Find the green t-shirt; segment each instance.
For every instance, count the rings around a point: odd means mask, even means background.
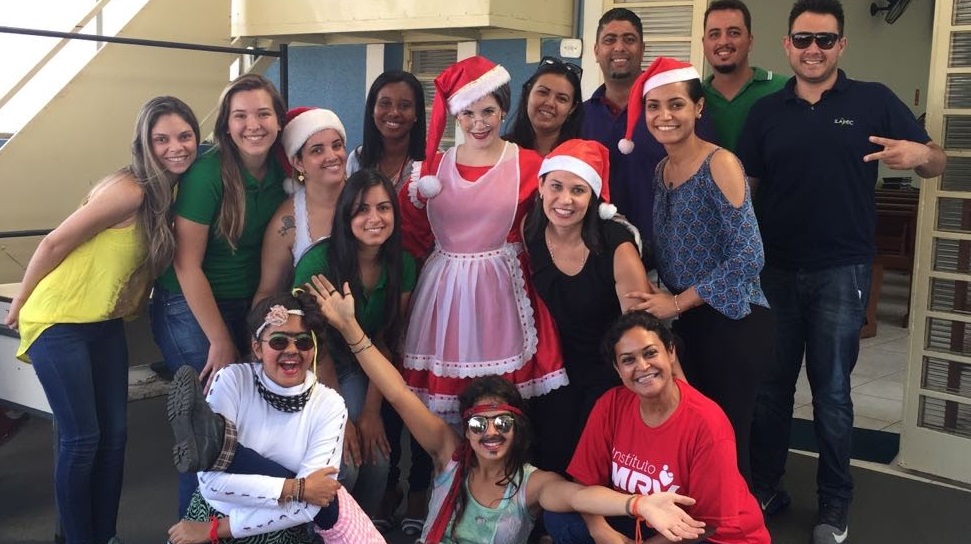
[[[219,151],[213,150],[199,157],[180,181],[174,208],[175,214],[191,221],[210,226],[207,245],[202,264],[203,271],[217,300],[236,299],[247,299],[253,296],[259,283],[261,260],[261,248],[265,228],[275,212],[287,197],[281,184],[285,174],[272,152],[268,161],[267,174],[259,181],[246,170],[242,169],[245,191],[245,216],[242,234],[233,251],[225,239],[216,235],[215,223],[218,218],[223,192]],[[174,268],[170,266],[158,280],[162,287],[172,292],[182,292]]]
[[[365,293],[363,300],[356,300],[355,309],[357,320],[367,335],[372,336],[379,331],[384,320],[384,310],[387,291],[387,270],[382,268],[379,278],[374,288],[369,293]],[[331,238],[319,242],[308,249],[300,259],[295,268],[293,287],[299,287],[309,282],[312,275],[321,274],[329,276],[329,264],[328,255]],[[416,283],[416,262],[409,253],[402,251],[401,291],[405,294],[414,290]]]
[[[753,104],[761,98],[782,89],[788,79],[757,67],[753,67],[754,73],[753,78],[749,80],[732,100],[726,100],[724,96],[711,85],[714,76],[707,77],[703,83],[706,101],[705,107],[714,125],[718,139],[717,144],[735,153],[740,134],[749,111]]]

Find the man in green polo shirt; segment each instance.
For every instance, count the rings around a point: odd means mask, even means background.
[[[757,100],[782,88],[787,79],[757,67],[750,67],[748,57],[753,44],[753,37],[751,33],[751,15],[746,5],[741,0],[714,0],[707,9],[704,18],[703,48],[706,59],[713,69],[713,73],[703,81],[706,101],[705,108],[711,116],[717,135],[717,144],[734,152],[736,148],[738,138],[749,110]]]

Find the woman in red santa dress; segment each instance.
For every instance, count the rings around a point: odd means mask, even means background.
[[[471,378],[499,373],[517,386],[524,398],[535,397],[567,384],[558,337],[549,312],[532,290],[519,226],[526,211],[532,207],[538,185],[539,155],[500,138],[500,127],[510,107],[509,74],[503,67],[477,55],[453,64],[438,76],[426,150],[426,158],[400,193],[405,248],[425,263],[412,298],[413,305],[403,349],[403,375],[408,384],[434,412],[450,423],[460,422],[457,394]],[[466,141],[442,153],[437,151],[449,115],[453,116]]]

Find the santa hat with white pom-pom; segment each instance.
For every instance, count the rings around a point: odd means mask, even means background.
[[[417,184],[419,193],[426,199],[436,196],[441,190],[441,183],[433,170],[433,159],[436,154],[446,127],[448,115],[455,116],[479,99],[488,95],[510,81],[510,75],[505,68],[482,56],[473,56],[458,62],[445,69],[434,81],[435,92],[430,121],[429,119],[425,158],[422,162]]]
[[[555,147],[544,159],[539,170],[539,177],[554,171],[567,171],[579,177],[589,185],[596,196],[602,198],[598,211],[599,216],[605,220],[613,218],[617,211],[617,207],[609,203],[609,150],[597,141],[577,139],[570,139]]]
[[[609,182],[610,165],[609,160],[609,150],[597,141],[577,139],[572,139],[564,142],[552,150],[543,160],[538,175],[542,176],[555,171],[566,171],[574,174],[589,184],[594,194],[602,199],[597,209],[600,219],[617,221],[627,228],[633,236],[635,245],[639,253],[643,250],[639,230],[617,213],[617,207],[610,203]]]
[[[625,137],[618,142],[618,149],[624,154],[630,154],[634,148],[632,137],[637,122],[644,122],[643,108],[646,94],[653,89],[667,84],[695,79],[701,79],[699,73],[691,64],[676,59],[665,57],[657,57],[654,61],[636,80],[630,92],[627,110],[627,127]]]

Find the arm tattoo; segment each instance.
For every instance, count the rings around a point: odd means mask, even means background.
[[[282,225],[278,231],[281,237],[286,236],[288,231],[296,228],[294,216],[286,216],[282,217]]]

